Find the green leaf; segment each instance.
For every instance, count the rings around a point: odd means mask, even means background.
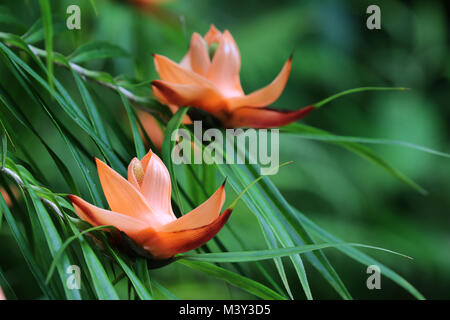
[[[89,135],[99,147],[105,155],[106,159],[110,162],[113,168],[121,174],[125,174],[126,170],[123,164],[113,151],[95,132],[81,110],[73,100],[64,87],[54,78],[55,87],[61,94],[61,95],[56,91],[52,90],[48,84],[33,70],[21,59],[2,43],[0,43],[0,50],[9,57],[11,61],[30,75],[50,93],[55,99],[66,113],[71,117],[74,122],[78,124],[81,128],[89,134]],[[41,63],[32,52],[28,48],[21,38],[17,39],[15,37],[16,44],[29,53],[33,57],[39,65]]]
[[[104,127],[103,122],[98,111],[97,107],[94,102],[90,94],[83,81],[77,73],[71,68],[70,69],[71,71],[79,90],[81,95],[92,124],[96,132],[103,141],[111,148],[112,148],[108,135]]]
[[[120,89],[119,90],[116,84],[115,84],[118,93],[124,106],[128,116],[131,128],[136,150],[136,154],[139,159],[143,158],[145,156],[146,152],[137,124],[135,112],[130,103],[125,97],[122,93]]]
[[[94,11],[96,16],[98,16],[98,10],[95,4],[95,1],[94,0],[90,0],[90,3],[93,8]]]
[[[205,199],[207,199],[211,193],[216,190],[216,172],[214,166],[202,163],[203,178],[201,181],[194,169],[193,171],[192,165],[188,165],[189,170],[195,177],[195,183],[191,186],[199,187],[203,194]],[[255,266],[267,280],[279,293],[284,295],[283,291],[271,275],[261,263],[257,262],[256,261]],[[282,262],[280,258],[275,258],[274,261],[286,290],[291,299],[293,298],[287,279]],[[225,229],[227,229],[238,244],[242,250],[248,250],[244,242],[233,229],[230,224],[225,224]],[[277,243],[270,228],[264,230],[271,235],[269,237],[264,233],[265,238],[269,248],[276,247]],[[242,276],[244,274],[238,264],[233,264],[233,266],[238,267],[238,271]],[[219,240],[220,234],[213,239],[215,240]],[[220,249],[227,252],[226,248]],[[210,192],[206,190],[211,190]]]
[[[173,294],[173,293],[163,286],[157,281],[154,279],[153,278],[152,283],[155,287],[155,288],[169,299],[172,300],[179,300],[179,298]]]
[[[243,190],[237,197],[229,206],[230,209],[233,209],[245,193],[255,184],[266,176],[272,175],[274,171],[275,172],[277,171],[281,168],[292,163],[294,161],[289,161],[284,163],[274,168],[269,172],[264,175],[261,175],[246,186]]]
[[[85,166],[80,157],[77,150],[70,141],[70,137],[64,133],[54,116],[46,105],[45,102],[31,85],[29,87],[22,78],[28,81],[26,75],[20,70],[16,71],[13,67],[11,70],[27,93],[28,93],[35,103],[42,107],[52,121],[71,151],[87,183],[93,199],[96,205],[101,204],[101,198],[89,173],[89,171]],[[73,191],[77,194],[79,194],[78,188],[75,184],[71,174],[64,163],[51,149],[40,135],[34,128],[32,124],[28,121],[23,113],[9,96],[2,86],[0,84],[0,99],[8,108],[18,121],[31,130],[42,143],[49,153],[55,162],[55,163]]]
[[[0,288],[3,292],[7,300],[17,300],[17,296],[13,289],[6,278],[1,268],[0,269]]]
[[[175,195],[179,207],[182,212],[184,211],[182,206],[180,190],[179,190],[177,182],[171,154],[174,146],[176,142],[171,140],[173,132],[179,128],[184,117],[190,108],[182,106],[170,120],[167,125],[164,137],[162,148],[162,157],[164,162],[167,167],[170,174]]]
[[[376,265],[380,267],[382,274],[389,278],[405,289],[412,295],[418,299],[424,299],[424,296],[413,286],[409,282],[394,271],[373,258],[358,250],[357,248],[343,246],[345,247],[335,247],[339,250],[356,261],[357,261],[365,265]],[[324,241],[337,243],[342,241],[313,222],[298,210],[292,209],[296,211],[296,216],[300,223],[302,223],[309,232],[320,240]]]
[[[80,235],[87,233],[89,229],[82,232],[78,232],[78,230],[70,223],[72,230],[75,234],[75,238],[79,239],[79,240],[86,263],[88,267],[94,288],[97,295],[98,299],[105,300],[120,300],[106,272],[98,258],[91,247]],[[95,230],[106,229],[109,226],[100,226],[102,227],[90,228],[91,232]],[[65,250],[65,246],[67,246],[71,236],[64,244],[61,250]]]
[[[214,277],[225,281],[229,283],[234,286],[246,291],[258,297],[263,299],[274,300],[286,300],[286,298],[269,288],[260,283],[248,278],[242,276],[233,272],[210,263],[201,261],[185,260],[179,260],[178,262],[188,267],[202,272]]]
[[[271,227],[273,233],[283,247],[291,247],[297,245],[312,244],[313,242],[310,236],[298,222],[293,221],[293,213],[286,201],[267,177],[261,180],[259,190],[251,189],[241,197],[249,208],[256,216],[262,225],[266,224]],[[258,177],[260,171],[258,166],[254,165],[216,165],[221,173],[229,178],[230,183],[234,190],[238,193],[242,192],[243,188]],[[316,251],[305,255],[312,264],[327,280],[343,298],[350,299],[351,297],[347,289],[334,269],[321,251]],[[312,299],[312,297],[302,260],[299,255],[289,256],[308,299]],[[250,163],[246,150],[238,147],[238,154],[244,155],[244,163]],[[278,270],[280,273],[283,269],[278,266]],[[269,245],[273,247],[275,243]],[[279,274],[283,278],[286,276]]]
[[[274,249],[278,247],[277,240],[272,230],[265,220],[260,219],[259,222],[266,243],[269,249]],[[276,268],[284,286],[289,296],[292,300],[294,299],[285,270],[283,262],[281,258],[275,257],[273,260]]]
[[[41,10],[44,29],[45,37],[45,45],[47,54],[46,58],[48,77],[48,81],[51,89],[53,86],[53,35],[52,16],[50,4],[50,0],[39,0]]]
[[[0,167],[5,167],[6,158],[7,154],[7,135],[6,128],[4,128],[3,124],[0,119],[0,123],[2,127],[2,132],[0,132],[1,136],[0,149]]]
[[[42,19],[38,19],[22,37],[22,38],[26,43],[30,44],[38,42],[45,39],[45,31],[43,26]],[[66,24],[62,21],[54,21],[57,19],[53,19],[53,36],[54,36],[62,32],[67,30]]]
[[[313,104],[314,107],[318,108],[340,97],[350,94],[367,91],[402,91],[409,90],[408,88],[400,87],[362,87],[358,88],[355,88],[343,91],[339,93],[333,95],[318,102]]]
[[[143,258],[137,258],[136,263],[136,274],[138,275],[139,279],[141,279],[144,285],[151,294],[153,296],[152,288],[152,284],[150,278],[149,272],[147,264],[147,260]]]
[[[332,134],[320,129],[302,124],[295,123],[281,128],[281,132],[285,132],[297,134],[313,134],[317,137],[322,136],[329,139],[324,141],[339,145],[382,168],[393,176],[416,190],[423,195],[427,194],[427,191],[408,177],[398,170],[392,167],[392,166],[370,149],[355,142],[349,141],[344,141],[346,140],[337,138]]]
[[[278,257],[283,257],[296,254],[300,254],[322,249],[343,246],[351,246],[368,248],[382,251],[398,255],[407,258],[412,259],[412,258],[403,254],[390,250],[378,247],[355,243],[346,243],[340,242],[338,243],[328,243],[282,248],[263,250],[246,251],[238,252],[203,253],[199,254],[186,254],[178,255],[177,258],[199,261],[214,262],[245,262],[266,260]]]
[[[55,296],[45,283],[44,277],[40,268],[28,247],[28,243],[19,228],[14,218],[6,204],[1,194],[0,195],[0,208],[3,213],[8,224],[19,248],[27,264],[37,283],[45,296],[50,299],[55,299]]]
[[[34,207],[40,224],[42,228],[47,244],[51,254],[54,258],[62,245],[61,237],[47,211],[38,197],[26,180],[22,179],[25,185]],[[63,252],[60,263],[57,264],[58,273],[67,299],[74,299],[79,300],[81,297],[79,290],[71,290],[66,285],[66,276],[67,278],[66,270],[72,264],[68,255]]]
[[[342,136],[336,135],[322,131],[322,133],[308,133],[319,129],[303,124],[296,123],[281,128],[281,131],[288,134],[292,134],[300,138],[334,143],[345,142],[365,144],[375,144],[386,145],[399,146],[446,158],[450,158],[450,153],[443,152],[423,146],[404,141],[385,139],[370,138],[346,136]]]
[[[54,272],[59,261],[66,249],[73,241],[77,239],[81,239],[84,234],[92,232],[98,230],[108,229],[112,229],[115,227],[106,225],[104,226],[92,227],[85,230],[81,232],[77,232],[72,236],[67,239],[66,240],[62,245],[59,250],[55,255],[47,273],[46,282],[47,283],[49,282]]]
[[[122,268],[133,285],[139,297],[143,300],[152,300],[152,296],[151,294],[139,278],[134,272],[116,252],[106,243],[103,243],[107,246],[108,251],[117,262]]]
[[[97,59],[101,59],[119,57],[129,57],[129,53],[122,48],[114,44],[103,41],[93,41],[82,45],[79,47],[68,57],[71,62],[76,63],[84,62]]]

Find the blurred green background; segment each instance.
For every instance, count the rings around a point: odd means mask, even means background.
[[[55,51],[68,55],[83,43],[95,40],[109,41],[126,49],[132,57],[94,61],[86,65],[89,69],[104,70],[114,75],[124,75],[144,81],[156,78],[151,53],[159,53],[178,61],[185,54],[192,31],[204,34],[212,23],[221,30],[227,29],[234,35],[242,56],[241,82],[245,92],[250,92],[267,84],[275,77],[290,54],[294,51],[292,72],[284,93],[274,105],[279,108],[294,109],[316,102],[342,90],[365,86],[398,86],[412,88],[406,92],[369,92],[343,97],[311,114],[304,122],[340,135],[402,140],[450,153],[450,71],[448,21],[449,4],[444,1],[299,1],[265,1],[257,0],[239,1],[175,0],[145,13],[125,1],[62,1],[52,1],[53,13],[63,24],[55,35]],[[294,160],[295,164],[283,169],[272,179],[291,204],[328,231],[347,241],[374,245],[398,251],[414,257],[413,261],[384,253],[368,252],[403,276],[428,298],[450,298],[450,160],[398,146],[370,145],[377,153],[428,190],[429,194],[424,196],[400,182],[381,169],[338,147],[293,136],[280,135],[280,162]],[[173,265],[154,272],[166,286],[181,298],[251,298],[245,294],[219,281]],[[382,276],[381,290],[368,290],[366,286],[366,267],[330,248],[326,253],[354,297],[376,299],[411,298],[410,294]],[[18,293],[25,298],[34,298],[37,290],[5,223],[0,231],[0,264]],[[4,0],[1,4],[0,30],[22,34],[41,16],[37,1]],[[27,113],[35,126],[76,172],[75,166],[63,143],[41,110],[27,109],[28,100],[21,96],[20,88],[8,73],[1,72],[0,80],[13,94],[16,101]],[[68,192],[51,159],[27,130],[17,132],[50,182],[53,192]],[[250,248],[264,248],[264,243],[254,217],[241,204],[233,218],[233,226]],[[107,89],[97,86],[97,93],[108,104],[104,106],[105,117],[115,119],[122,127],[127,125],[119,100]],[[314,298],[337,299],[337,294],[310,265],[306,265]],[[81,7],[81,30],[68,31],[64,26],[67,6],[76,3]],[[366,25],[366,9],[372,3],[381,7],[381,30],[367,30]],[[68,72],[55,67],[55,71],[62,83],[76,91]],[[304,298],[301,288],[297,282],[292,288],[296,297]],[[17,18],[21,23],[8,21],[7,15]],[[268,269],[275,270],[271,262],[267,262]],[[288,273],[294,277],[295,271],[288,268]],[[45,48],[41,41],[37,46]]]

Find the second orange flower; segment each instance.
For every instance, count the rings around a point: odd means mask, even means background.
[[[155,67],[161,80],[152,81],[153,92],[156,98],[173,109],[182,106],[189,106],[201,109],[211,114],[221,121],[223,126],[231,128],[238,127],[267,128],[282,126],[297,120],[305,116],[315,108],[311,105],[296,111],[285,111],[267,108],[271,104],[277,100],[283,91],[288,79],[291,68],[292,58],[289,58],[276,78],[268,86],[246,95],[243,91],[240,81],[241,58],[239,50],[231,34],[227,30],[222,33],[212,25],[204,37],[197,33],[193,34],[188,52],[179,64],[166,57],[156,54],[154,56]]]

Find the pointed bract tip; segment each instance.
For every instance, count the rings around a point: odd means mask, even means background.
[[[101,160],[99,158],[95,157],[95,162],[97,167],[101,165],[105,165],[105,163]]]
[[[221,215],[221,216],[225,215],[225,219],[228,220],[229,216],[230,216],[234,209],[235,208],[227,208]]]
[[[292,52],[290,55],[288,60],[291,61],[292,61],[294,56],[295,50],[293,51]]]
[[[228,176],[226,176],[221,186],[221,187],[225,187],[226,183],[228,179]]]
[[[68,197],[67,198],[73,203],[75,200],[76,196],[71,194],[70,194],[66,196]]]
[[[230,41],[234,41],[234,39],[231,32],[227,29],[223,32],[223,36]]]
[[[161,87],[161,80],[153,80],[152,82],[151,80],[151,85],[154,86],[158,87],[157,88]]]
[[[67,197],[74,207],[75,206],[82,207],[82,203],[80,203],[80,199],[79,197],[75,195],[70,194],[68,195],[67,196]]]

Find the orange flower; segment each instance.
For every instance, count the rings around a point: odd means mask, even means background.
[[[156,148],[160,151],[162,150],[162,146],[164,138],[164,133],[157,121],[153,116],[146,112],[142,111],[138,111],[138,117],[142,124],[144,130],[148,137]],[[148,145],[145,135],[141,134],[142,139]]]
[[[220,120],[225,127],[242,127],[265,128],[281,126],[297,120],[305,116],[315,108],[311,105],[296,111],[284,111],[265,108],[278,99],[284,89],[290,73],[292,57],[288,59],[278,76],[267,86],[245,96],[241,86],[239,74],[241,65],[241,60],[239,50],[232,36],[227,30],[223,34],[212,25],[204,38],[196,32],[192,36],[189,51],[179,64],[163,56],[155,54],[154,59],[155,66],[161,80],[156,80],[152,82],[153,93],[160,102],[169,105],[196,107],[210,113]],[[217,47],[212,58],[209,57],[215,46]]]
[[[0,300],[6,300],[6,298],[0,286]]]
[[[177,219],[172,210],[171,203],[171,183],[168,170],[157,155],[150,151],[141,161],[134,157],[128,168],[128,181],[121,176],[102,161],[96,159],[100,181],[111,211],[99,208],[74,195],[69,196],[78,216],[94,226],[112,225],[126,234],[151,254],[154,259],[167,259],[178,253],[182,253],[199,247],[215,236],[225,224],[231,213],[230,208],[220,215],[220,211],[225,200],[225,189],[223,185],[205,202],[190,212]]]

